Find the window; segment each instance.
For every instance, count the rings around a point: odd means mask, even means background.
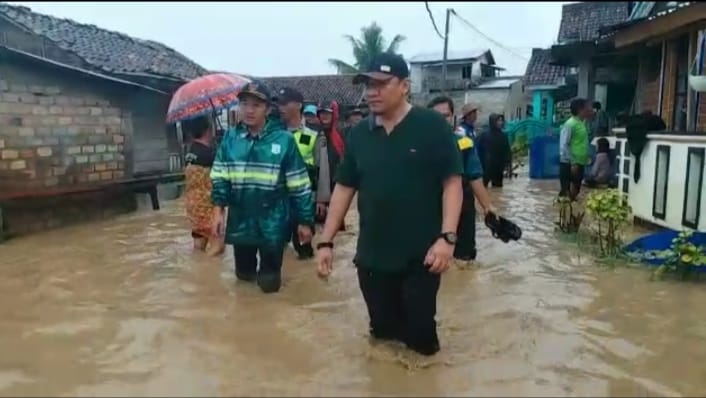
[[[684,194],[684,204],[683,209],[682,224],[687,227],[694,229],[698,228],[700,213],[700,208],[704,168],[705,148],[689,148],[688,152],[686,178]]]
[[[466,65],[468,66],[463,66],[461,71],[462,73],[462,79],[471,79],[472,73],[472,65]]]
[[[653,198],[653,217],[664,220],[666,218],[667,200],[667,191],[670,157],[670,147],[666,145],[659,145],[657,148],[657,154],[655,166],[655,176]]]
[[[676,84],[673,108],[673,118],[672,122],[673,130],[678,131],[686,131],[688,115],[687,117],[688,85],[689,63],[688,55],[689,49],[689,36],[685,35],[675,40],[673,50],[676,51],[676,72],[674,77]]]

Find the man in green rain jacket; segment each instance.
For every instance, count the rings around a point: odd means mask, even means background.
[[[212,189],[212,199],[216,207],[214,215],[214,233],[222,236],[225,223],[225,243],[233,244],[236,278],[245,281],[256,281],[264,293],[278,292],[281,285],[281,270],[284,250],[291,234],[290,220],[296,220],[300,242],[311,241],[314,211],[310,179],[293,137],[281,124],[266,119],[271,105],[269,91],[261,82],[253,81],[238,94],[244,121],[225,137],[219,148],[211,171]],[[225,208],[229,209],[226,223]],[[259,270],[257,259],[258,253],[260,257]]]

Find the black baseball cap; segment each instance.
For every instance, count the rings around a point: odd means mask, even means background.
[[[282,105],[292,102],[304,103],[304,98],[302,94],[297,90],[290,87],[286,87],[279,90],[276,95],[277,102]]]
[[[255,97],[263,101],[270,103],[272,98],[270,91],[262,81],[254,80],[244,86],[238,94],[238,99],[240,100],[246,96],[250,96]]]
[[[353,84],[361,84],[366,82],[369,80],[378,80],[385,81],[395,77],[402,79],[407,79],[409,76],[409,69],[407,63],[401,55],[387,52],[379,55],[372,60],[365,72],[357,74],[353,80]]]

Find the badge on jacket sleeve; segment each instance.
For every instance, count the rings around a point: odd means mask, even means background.
[[[275,155],[279,155],[281,152],[281,148],[280,144],[272,144],[271,149],[271,153]]]
[[[460,150],[463,151],[472,148],[474,145],[472,140],[468,137],[462,137],[457,140],[457,144],[458,144]]]

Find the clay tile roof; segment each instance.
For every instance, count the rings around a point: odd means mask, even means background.
[[[577,42],[592,41],[599,38],[599,30],[605,27],[619,24],[627,20],[629,16],[628,11],[628,2],[604,2],[593,1],[589,2],[581,2],[566,4],[562,6],[562,16],[557,40],[560,44],[564,44],[568,42]]]
[[[178,52],[160,43],[134,38],[122,33],[111,31],[91,25],[83,24],[67,19],[63,19],[33,12],[29,8],[0,3],[0,18],[5,18],[16,25],[51,41],[64,50],[75,54],[96,69],[111,73],[137,73],[189,80],[206,73],[205,69]]]
[[[363,86],[352,84],[353,75],[347,74],[341,75],[317,75],[303,76],[271,77],[257,78],[266,84],[271,91],[275,94],[281,89],[285,87],[290,87],[296,89],[302,93],[306,102],[318,103],[335,100],[342,105],[357,105],[363,96]]]
[[[525,86],[536,86],[551,85],[549,86],[561,85],[563,79],[568,73],[568,67],[551,65],[551,49],[540,49],[536,48],[532,50],[532,55],[527,67],[524,77],[524,82]]]

